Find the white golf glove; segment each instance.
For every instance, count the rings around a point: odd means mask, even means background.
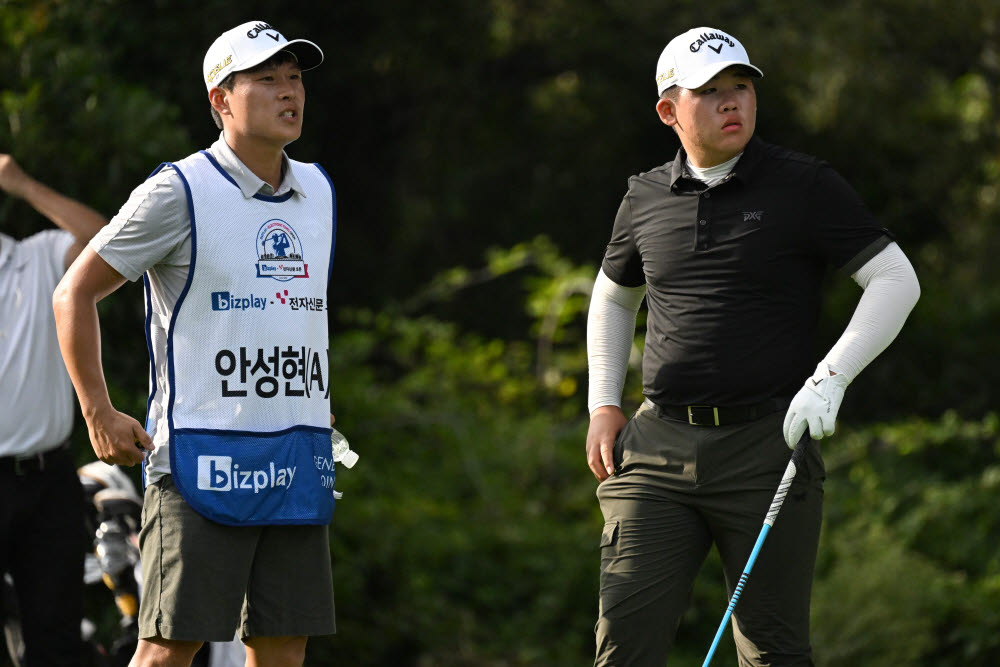
[[[830,370],[825,361],[821,361],[812,377],[808,378],[805,383],[792,400],[784,420],[783,429],[784,438],[789,447],[793,448],[808,427],[812,439],[817,439],[834,434],[836,418],[849,380],[842,374],[831,375]]]

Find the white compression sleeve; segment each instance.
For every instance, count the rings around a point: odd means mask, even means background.
[[[645,285],[638,287],[625,287],[614,282],[600,270],[596,278],[588,314],[587,333],[587,343],[589,376],[588,407],[590,412],[604,405],[620,406],[622,392],[633,340],[637,313],[646,292]]]
[[[831,370],[845,375],[851,381],[879,354],[889,345],[899,332],[920,294],[919,282],[910,262],[896,243],[891,243],[863,266],[852,277],[865,290],[845,331],[824,359]]]

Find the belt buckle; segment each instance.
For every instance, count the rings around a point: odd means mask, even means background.
[[[45,466],[45,459],[42,453],[26,456],[13,456],[14,474],[17,476],[27,475],[31,471],[31,464],[37,464],[36,471],[44,470]]]
[[[688,421],[690,425],[708,425],[701,422],[695,421],[694,410],[697,409],[712,410],[713,420],[713,426],[720,426],[718,408],[716,407],[704,405],[687,405]]]

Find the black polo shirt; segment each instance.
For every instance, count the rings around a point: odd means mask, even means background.
[[[711,188],[690,176],[682,148],[672,162],[629,179],[629,189],[619,209],[602,268],[611,280],[623,286],[647,286],[648,317],[643,366],[644,394],[659,405],[745,405],[776,397],[790,397],[799,389],[819,361],[814,340],[819,313],[821,279],[829,266],[850,275],[892,242],[890,232],[880,227],[855,191],[833,168],[821,160],[753,138],[727,179]]]

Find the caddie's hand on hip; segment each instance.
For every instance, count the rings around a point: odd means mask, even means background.
[[[789,447],[793,448],[808,427],[811,439],[818,439],[834,434],[836,418],[849,381],[846,376],[832,372],[823,360],[817,367],[813,376],[807,379],[804,385],[794,397],[785,416],[783,427],[783,435]]]
[[[627,422],[626,418],[620,407],[610,405],[598,407],[592,412],[586,441],[587,461],[590,468],[598,481],[603,481],[614,473],[613,450],[615,441],[619,433]]]
[[[105,463],[131,466],[144,460],[146,452],[153,450],[152,440],[137,420],[110,407],[87,417],[87,423],[92,446],[98,458]]]

